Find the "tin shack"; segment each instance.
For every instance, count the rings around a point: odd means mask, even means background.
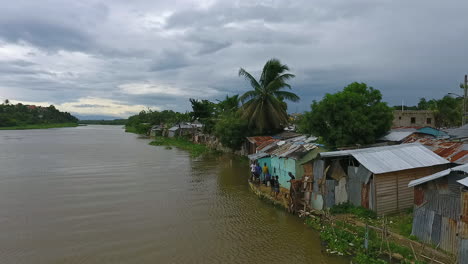
[[[379,215],[396,213],[405,209],[412,208],[413,204],[413,190],[407,186],[411,180],[418,179],[449,168],[449,162],[426,148],[419,144],[405,144],[400,145],[319,153],[321,158],[313,163],[313,181],[312,204],[314,209],[321,209],[343,202],[347,202],[373,210]]]
[[[411,181],[408,186],[414,189],[414,210],[412,234],[425,243],[432,244],[446,251],[451,252],[459,256],[458,263],[468,263],[468,175],[468,164],[464,164],[453,168],[444,170],[434,174],[418,179]]]

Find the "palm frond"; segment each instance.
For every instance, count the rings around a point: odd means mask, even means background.
[[[240,68],[239,71],[239,76],[242,76],[251,83],[251,86],[256,90],[260,89],[260,85],[254,77],[249,73],[242,68]]]
[[[298,102],[300,99],[301,98],[294,93],[286,91],[276,91],[274,93],[276,97],[281,97],[287,100],[294,102]]]
[[[239,97],[240,102],[243,103],[248,100],[249,100],[258,96],[260,94],[257,91],[253,90],[254,91],[249,91],[245,92],[242,96]]]

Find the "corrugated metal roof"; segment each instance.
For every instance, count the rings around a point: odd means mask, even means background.
[[[449,169],[444,170],[428,176],[411,181],[408,185],[408,187],[413,187],[421,184],[427,182],[443,177],[448,175],[453,171],[458,171],[468,173],[468,164],[464,164],[464,165],[457,166]]]
[[[461,180],[458,180],[457,182],[467,187],[468,187],[468,177],[465,178]]]
[[[266,140],[261,143],[256,149],[257,151],[261,151],[262,150],[266,147],[273,143],[275,143],[279,141],[278,139],[272,139],[274,138],[267,140]]]
[[[462,164],[468,163],[468,152],[466,148],[468,145],[461,142],[455,142],[443,140],[423,137],[417,134],[413,134],[406,138],[403,143],[418,143],[422,144],[440,156],[450,161],[455,163]]]
[[[406,144],[402,145],[378,147],[363,149],[349,150],[329,152],[324,152],[319,155],[326,158],[345,156],[352,156],[370,171],[375,174],[404,170],[409,169],[425,167],[449,163],[448,161],[437,155],[420,144]]]
[[[274,139],[270,136],[255,136],[253,137],[247,137],[246,139],[251,143],[255,144],[260,145],[264,142],[268,140]]]
[[[436,138],[448,138],[449,136],[447,133],[437,129],[430,127],[424,127],[417,130],[418,133],[422,133],[434,136]]]
[[[381,141],[387,141],[398,142],[403,140],[410,135],[414,133],[414,131],[391,131],[390,133],[378,139]]]
[[[265,157],[269,156],[269,154],[264,152],[258,152],[260,153],[256,153],[249,155],[248,156],[249,160],[255,160]]]

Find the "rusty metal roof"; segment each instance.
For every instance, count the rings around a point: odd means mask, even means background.
[[[268,140],[274,139],[270,136],[255,136],[253,137],[247,137],[247,140],[251,143],[259,145]]]
[[[404,143],[418,143],[422,144],[435,153],[444,158],[450,161],[455,163],[462,164],[468,163],[468,150],[466,149],[467,145],[461,142],[456,142],[438,139],[428,138],[422,138],[415,134],[414,134],[405,139]]]
[[[277,139],[271,138],[271,139],[263,141],[256,149],[257,151],[261,151],[262,150],[271,144],[280,141]]]
[[[320,153],[321,157],[330,158],[344,156],[352,156],[370,171],[376,174],[378,174],[416,168],[426,167],[449,163],[448,161],[440,157],[420,144],[405,144],[401,145],[390,146],[361,149],[326,152]]]

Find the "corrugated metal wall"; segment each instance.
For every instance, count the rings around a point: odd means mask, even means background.
[[[440,238],[440,248],[449,252],[457,252],[458,237],[457,236],[457,224],[455,220],[447,217],[442,217],[441,233]]]
[[[334,180],[326,180],[325,186],[326,184],[325,193],[325,208],[331,208],[334,204],[335,206],[335,191],[336,181]]]
[[[432,232],[432,228],[434,220],[434,212],[429,210],[424,210],[426,209],[422,207],[414,209],[414,213],[413,224],[412,235],[416,236],[420,240],[423,242],[427,243],[431,243],[432,241],[431,236]]]
[[[361,188],[362,186],[361,181],[357,174],[358,167],[349,166],[348,169],[348,185],[347,183],[348,190],[347,190],[349,198],[349,202],[354,205],[357,206],[361,206]]]
[[[338,183],[335,188],[335,203],[338,204],[344,203],[348,202],[347,183],[347,182],[346,178],[342,177],[338,182]]]

